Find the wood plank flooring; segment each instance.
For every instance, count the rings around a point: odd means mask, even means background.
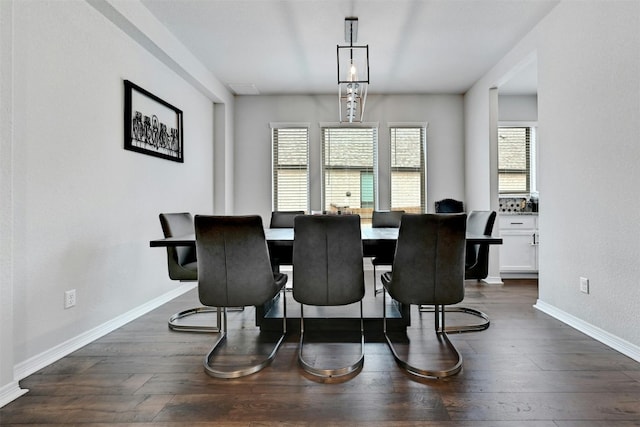
[[[475,426],[575,427],[640,426],[640,364],[533,308],[537,295],[537,283],[533,281],[507,281],[504,286],[486,285],[468,282],[464,305],[482,310],[491,316],[491,326],[486,331],[449,335],[464,358],[463,372],[442,380],[416,379],[403,372],[396,364],[386,344],[370,338],[365,345],[365,361],[363,370],[351,380],[324,383],[308,378],[297,365],[298,334],[289,336],[270,367],[249,377],[229,380],[214,379],[203,373],[202,360],[214,340],[214,335],[169,331],[165,322],[172,313],[197,304],[195,290],[136,320],[21,381],[21,386],[31,391],[0,410],[0,425],[162,426]],[[253,326],[254,312],[249,309],[231,315],[230,326]],[[412,329],[421,321],[424,328],[430,329],[431,315],[421,317],[415,310],[412,314]],[[449,324],[472,319],[450,315]],[[367,271],[367,292],[371,289],[372,272]]]

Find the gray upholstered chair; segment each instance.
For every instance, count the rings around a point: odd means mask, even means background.
[[[398,238],[396,252],[391,272],[384,273],[381,278],[386,291],[383,295],[383,329],[385,337],[397,363],[409,373],[422,377],[445,377],[458,373],[462,367],[462,356],[446,335],[443,306],[455,304],[464,299],[464,270],[466,214],[416,214],[403,216]],[[387,332],[386,303],[386,293],[394,300],[405,305],[435,305],[435,333],[439,342],[444,342],[450,354],[456,358],[451,367],[440,369],[432,369],[415,366],[426,362],[422,360],[416,363],[415,356],[420,354],[420,349],[414,348],[420,340],[413,340],[404,335],[399,338],[395,334]],[[400,345],[404,351],[399,351]]]
[[[359,215],[312,215],[295,217],[295,236],[293,250],[293,273],[294,277],[293,294],[295,300],[300,303],[301,330],[298,357],[301,367],[307,372],[315,376],[324,378],[341,377],[359,372],[364,363],[364,335],[362,299],[365,293],[360,220]],[[356,303],[360,304],[360,352],[353,362],[343,367],[320,367],[307,361],[315,358],[306,356],[305,341],[304,306],[338,306]]]
[[[449,198],[447,198],[435,202],[435,213],[460,213],[464,212],[464,202]]]
[[[271,217],[270,224],[270,228],[294,228],[294,220],[297,216],[306,214],[304,210],[296,210],[294,211],[273,211]]]
[[[284,288],[287,281],[287,275],[272,272],[262,221],[259,216],[195,216],[196,245],[198,264],[198,289],[200,301],[206,306],[217,307],[224,316],[220,334],[204,361],[205,371],[212,376],[222,378],[235,378],[255,373],[267,366],[273,359],[286,334],[286,295],[282,291],[283,315],[282,333],[276,331],[276,336],[272,338],[273,332],[256,330],[253,344],[245,337],[229,344],[228,332],[227,307],[261,306],[273,300]],[[248,335],[251,328],[242,327],[236,335]]]
[[[465,269],[465,279],[473,279],[480,280],[488,277],[489,248],[489,244],[467,244],[466,250]],[[470,211],[467,220],[467,232],[471,234],[484,235],[491,235],[493,231],[496,215],[496,211]]]
[[[171,247],[167,247],[167,257],[169,277],[173,280],[182,281],[197,281],[198,275],[196,256],[196,249],[192,246],[185,246]],[[211,321],[211,313],[216,313],[217,309],[209,307],[196,307],[181,311],[171,316],[168,323],[170,329],[178,331],[203,332],[219,332],[219,325],[211,325],[206,323]],[[194,233],[193,216],[189,213],[162,213],[159,216],[165,238],[170,237],[182,236]],[[179,321],[190,316],[193,320],[199,317],[205,321],[197,322],[189,324]]]
[[[473,279],[480,280],[486,278],[488,274],[489,250],[489,244],[478,244],[466,243],[465,270],[465,279]],[[490,318],[486,313],[474,308],[462,306],[453,306],[445,309],[447,313],[463,313],[475,316],[482,319],[480,323],[452,325],[446,328],[446,332],[468,332],[484,330],[490,326]],[[496,211],[472,211],[468,213],[467,222],[467,233],[477,235],[491,235],[496,216]],[[435,308],[424,306],[420,308],[422,312],[432,312]]]
[[[395,242],[391,241],[384,241],[377,244],[375,250],[376,256],[372,258],[373,271],[374,279],[373,283],[374,295],[383,291],[383,288],[377,288],[377,279],[376,266],[392,266],[395,250]],[[383,227],[399,228],[402,216],[405,212],[404,210],[392,211],[375,211],[374,209],[372,217],[372,228]]]
[[[292,265],[292,256],[293,250],[292,245],[275,242],[270,242],[269,244],[272,268],[275,272],[279,271],[281,265]],[[270,224],[270,228],[294,228],[294,218],[297,216],[306,214],[301,210],[296,211],[273,211],[271,215]]]

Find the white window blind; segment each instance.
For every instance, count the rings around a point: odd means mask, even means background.
[[[323,202],[325,211],[346,211],[359,214],[364,222],[370,221],[375,203],[376,192],[375,163],[377,144],[377,128],[337,128],[323,127],[322,132],[322,156]]]
[[[391,157],[390,161],[391,171],[391,210],[403,210],[409,213],[425,213],[426,201],[426,163],[425,159],[426,141],[426,127],[390,127],[390,139]]]
[[[525,194],[530,192],[531,172],[531,149],[532,127],[498,127],[498,178],[499,194]]]
[[[273,156],[272,163],[272,183],[273,193],[272,198],[273,210],[285,211],[290,210],[308,210],[308,151],[309,131],[307,127],[298,128],[272,128],[272,152]]]

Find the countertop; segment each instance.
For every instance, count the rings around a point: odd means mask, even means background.
[[[504,216],[524,215],[531,215],[536,216],[540,213],[538,212],[515,212],[511,211],[513,212],[498,212],[499,215]]]

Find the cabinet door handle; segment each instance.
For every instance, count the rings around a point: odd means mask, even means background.
[[[514,225],[522,225],[525,223],[521,222],[512,222],[509,224]]]
[[[533,233],[532,238],[533,239],[531,245],[533,246],[537,246],[539,245],[539,241],[536,237],[536,233]]]

